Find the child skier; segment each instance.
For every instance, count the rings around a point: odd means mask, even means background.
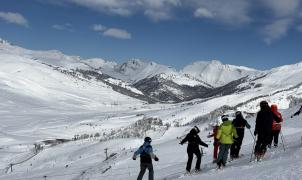
[[[218,157],[217,162],[217,166],[220,170],[221,166],[225,166],[227,161],[228,155],[229,150],[231,146],[232,143],[233,145],[233,140],[234,136],[236,139],[238,136],[236,130],[233,125],[231,121],[228,120],[228,116],[227,115],[223,115],[221,118],[223,122],[221,126],[219,128],[216,138],[219,139],[220,145]]]
[[[155,154],[154,156],[153,150],[151,144],[152,139],[149,137],[145,137],[144,142],[144,143],[134,154],[132,158],[134,160],[136,160],[136,158],[139,154],[140,156],[140,172],[138,176],[137,180],[142,180],[145,172],[147,168],[149,171],[149,180],[154,180],[154,173],[152,161],[153,158],[156,162],[157,161],[159,160],[157,156]]]
[[[208,147],[208,145],[201,140],[198,134],[200,131],[198,127],[196,126],[194,126],[191,130],[186,136],[180,143],[182,145],[186,142],[188,142],[187,150],[188,158],[187,164],[186,168],[187,172],[190,172],[193,158],[193,154],[195,154],[197,157],[196,165],[195,167],[195,171],[198,172],[200,171],[201,157],[201,153],[199,147],[199,145],[201,145],[205,147]]]
[[[236,117],[233,121],[232,123],[236,129],[236,130],[238,137],[239,138],[234,139],[234,142],[231,147],[231,151],[230,153],[231,159],[235,158],[239,158],[239,154],[241,147],[244,136],[245,128],[246,126],[249,130],[251,127],[245,119],[244,119],[242,114],[241,111],[238,111],[235,113]]]
[[[212,134],[210,134],[206,137],[210,138],[212,137],[214,138],[214,142],[213,147],[214,145],[213,156],[213,163],[217,163],[217,158],[219,145],[219,141],[216,137],[218,132],[218,129],[219,127],[217,123],[213,128],[213,130]]]
[[[279,112],[278,111],[277,105],[273,104],[272,106],[271,104],[271,109],[274,114],[279,117],[280,121],[281,122],[277,122],[274,118],[273,122],[272,131],[270,139],[270,143],[268,145],[269,149],[271,147],[273,139],[274,141],[274,147],[277,147],[278,146],[278,142],[279,134],[281,130],[281,124],[283,121],[283,119],[281,113]]]

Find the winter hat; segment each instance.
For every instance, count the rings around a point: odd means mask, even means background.
[[[222,115],[221,117],[222,121],[227,121],[228,119],[228,115]]]
[[[268,102],[266,101],[261,101],[260,103],[260,107],[267,107],[268,106]]]
[[[274,112],[277,112],[278,110],[278,108],[276,104],[272,104],[271,106],[271,110]]]
[[[200,132],[200,129],[196,126],[194,126],[195,131],[198,133]]]
[[[149,143],[153,140],[149,137],[145,137],[144,142],[149,142]]]
[[[242,117],[243,117],[243,116],[241,111],[237,111],[235,114],[235,115],[237,118]]]

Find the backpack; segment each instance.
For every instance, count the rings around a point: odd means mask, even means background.
[[[143,163],[152,163],[152,159],[150,155],[150,153],[149,155],[146,151],[146,149],[151,148],[153,147],[151,145],[147,145],[144,149],[144,146],[139,147],[143,149],[143,150],[140,155],[140,162]]]

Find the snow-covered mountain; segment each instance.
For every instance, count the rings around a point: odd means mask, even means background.
[[[210,61],[197,61],[185,67],[182,71],[182,73],[191,75],[192,76],[209,84],[214,87],[217,87],[225,85],[228,83],[246,76],[255,75],[261,73],[260,71],[253,69],[241,66],[238,66],[223,64],[220,61],[214,60]]]
[[[109,86],[115,91],[138,99],[150,102],[179,102],[202,98],[208,98],[229,95],[240,92],[257,89],[258,94],[268,94],[269,92],[282,90],[298,84],[300,75],[299,64],[293,65],[289,65],[265,71],[260,71],[246,67],[230,65],[225,65],[218,61],[197,61],[179,71],[170,67],[152,62],[147,62],[137,59],[130,60],[120,65],[114,62],[104,60],[99,58],[89,59],[83,59],[77,56],[69,56],[55,50],[47,51],[35,51],[26,49],[13,45],[6,41],[1,39],[0,42],[0,54],[5,54],[25,58],[60,69],[67,72],[81,75],[84,79],[89,80],[92,78]],[[293,74],[285,80],[286,75],[281,77],[282,74]],[[293,72],[292,69],[298,69]],[[275,82],[278,82],[277,87]]]
[[[204,98],[207,91],[213,88],[213,86],[205,82],[200,78],[195,77],[193,73],[189,74],[187,70],[187,73],[179,72],[172,68],[167,66],[157,64],[153,62],[146,62],[136,59],[130,60],[120,65],[116,63],[97,58],[91,59],[82,59],[77,56],[68,56],[56,50],[44,51],[37,51],[25,49],[11,44],[5,40],[1,40],[0,45],[0,54],[7,54],[26,58],[48,65],[56,67],[83,74],[83,77],[91,78],[92,77],[102,81],[112,86],[114,90],[127,95],[151,102],[152,101],[162,101],[177,102],[189,100],[196,98]],[[151,91],[147,86],[151,83],[150,80],[152,80],[154,86]],[[127,89],[131,91],[125,92],[123,89]],[[154,84],[155,80],[158,85]],[[123,88],[122,90],[119,87]]]
[[[90,59],[83,61],[81,57],[77,56],[68,56],[57,50],[42,51],[32,50],[27,49],[14,45],[13,45],[7,41],[0,38],[0,53],[2,54],[6,54],[17,55],[23,57],[28,58],[51,65],[61,67],[68,69],[78,69],[76,68],[88,70],[95,69],[100,66],[106,67],[110,67],[115,65],[115,63],[113,62],[106,62],[105,60],[96,58],[97,59]]]

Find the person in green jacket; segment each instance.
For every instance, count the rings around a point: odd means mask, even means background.
[[[237,138],[238,136],[236,130],[231,121],[230,122],[227,115],[223,115],[221,118],[223,122],[219,128],[218,131],[216,138],[219,139],[220,146],[219,151],[217,162],[217,166],[220,170],[221,166],[225,166],[227,161],[228,155],[229,150],[234,141],[233,138]]]

